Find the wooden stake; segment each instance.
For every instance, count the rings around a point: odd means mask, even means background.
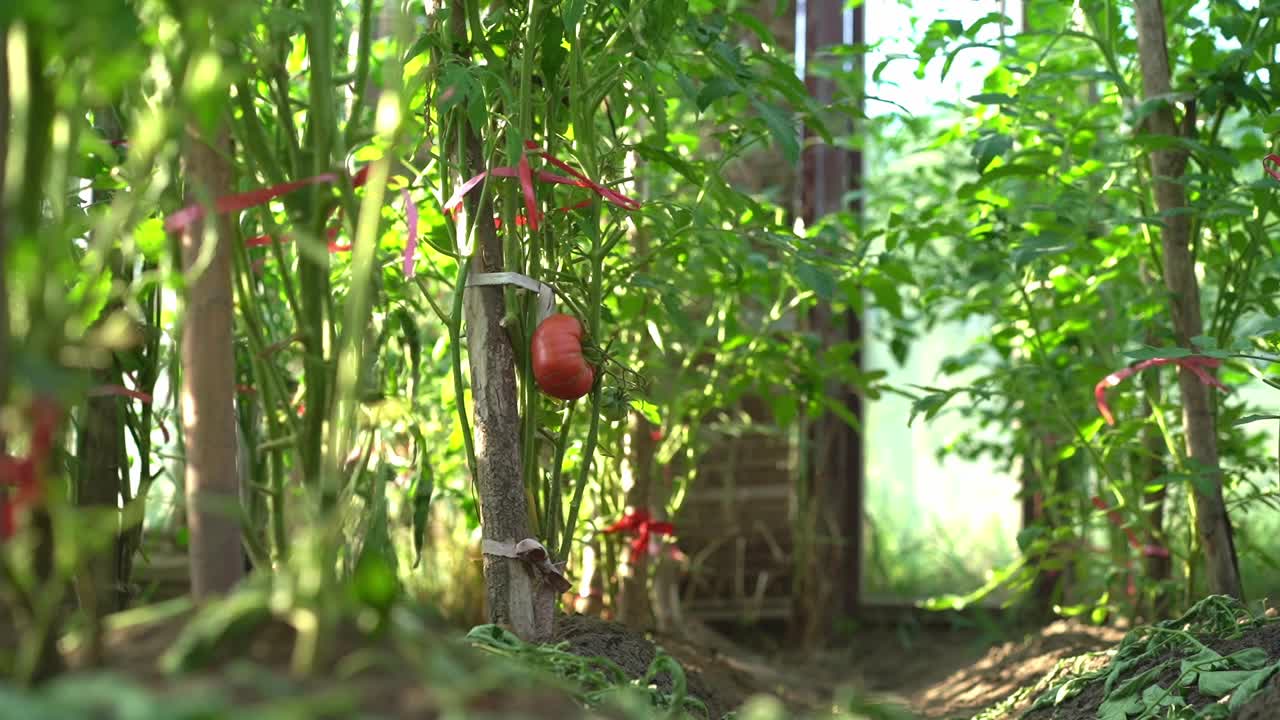
[[[192,595],[198,600],[230,591],[244,574],[239,513],[239,481],[237,458],[233,340],[233,314],[230,243],[233,238],[228,217],[212,214],[181,231],[182,264],[187,283],[186,304],[180,345],[182,369],[181,404],[187,462],[185,476]],[[210,144],[197,129],[188,126],[184,162],[190,187],[189,202],[204,202],[232,192],[231,146],[226,129],[221,129]],[[215,223],[207,239],[213,246],[205,248],[207,221]]]
[[[1210,592],[1244,599],[1231,527],[1223,498],[1215,422],[1209,389],[1194,373],[1183,367],[1179,375],[1189,459],[1209,474],[1208,482],[1195,486],[1196,526],[1205,552]],[[1161,231],[1165,284],[1170,293],[1172,322],[1179,346],[1189,347],[1191,338],[1204,334],[1198,287],[1191,250],[1191,216],[1185,212],[1188,206],[1183,181],[1188,154],[1185,149],[1170,147],[1151,152],[1151,164],[1156,202],[1164,226]],[[1145,99],[1169,97],[1172,87],[1162,0],[1134,0]],[[1153,135],[1179,136],[1171,104],[1164,103],[1146,119]]]

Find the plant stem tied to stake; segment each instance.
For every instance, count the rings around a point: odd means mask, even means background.
[[[502,322],[505,312],[502,286],[468,286],[463,297],[474,410],[474,441],[476,453],[476,483],[480,501],[482,535],[486,547],[512,547],[530,536],[521,462],[519,412],[513,347]],[[485,551],[484,570],[490,622],[507,625],[519,638],[535,642],[550,639],[554,594],[523,558]],[[474,232],[476,237],[470,269],[471,277],[505,270],[503,245],[493,226],[489,200],[473,194],[466,199],[467,219],[476,225],[472,229],[466,221],[459,223],[459,232]],[[478,131],[459,113],[463,136],[458,163],[466,178],[481,171],[486,163]],[[466,64],[466,0],[454,0],[450,19],[452,39]]]
[[[1209,388],[1188,367],[1181,367],[1179,377],[1189,458],[1198,466],[1192,471],[1208,473],[1207,483],[1195,483],[1196,525],[1205,552],[1210,593],[1244,598],[1229,518],[1224,503],[1215,424]],[[1169,292],[1174,329],[1179,344],[1189,348],[1192,338],[1204,334],[1197,280],[1191,250],[1191,222],[1183,180],[1187,158],[1187,150],[1173,146],[1151,151],[1155,198],[1164,226],[1161,232],[1165,283]],[[1144,95],[1148,99],[1171,96],[1171,85],[1164,12],[1161,0],[1136,0],[1135,7]],[[1148,117],[1149,131],[1156,135],[1179,136],[1171,104],[1164,103]],[[1186,123],[1186,131],[1194,131],[1194,123]]]

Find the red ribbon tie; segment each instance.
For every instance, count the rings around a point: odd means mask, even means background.
[[[671,522],[655,521],[646,509],[630,510],[619,520],[600,532],[606,534],[628,534],[633,536],[630,545],[633,556],[645,556],[650,554],[650,541],[656,537],[674,535],[676,530]]]

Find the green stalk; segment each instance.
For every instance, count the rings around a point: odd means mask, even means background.
[[[254,359],[264,357],[267,349],[266,334],[266,324],[255,293],[249,279],[250,275],[247,251],[242,244],[237,244],[234,255],[236,266],[235,279],[238,298],[239,315],[246,327],[246,337],[251,355]],[[278,392],[279,399],[287,404],[284,408],[290,432],[297,433],[296,421],[287,406],[288,395],[285,389],[284,381],[276,367],[269,363],[262,363],[263,372],[254,374],[261,382],[260,390],[264,397],[264,408],[274,407],[274,397]]]
[[[563,531],[558,558],[564,559],[569,556],[582,500],[594,463],[594,456],[598,439],[603,378],[598,375],[591,394],[591,419],[583,452],[583,461]],[[588,314],[588,335],[593,338],[600,338],[602,317],[604,261],[607,251],[599,230],[601,203],[600,198],[594,198],[590,208],[591,219],[587,226],[592,234],[591,271],[586,309]],[[580,93],[570,93],[572,105],[570,111],[584,172],[590,177],[599,177],[595,146],[596,139],[594,105]],[[575,29],[572,42],[573,52],[573,88],[588,88],[584,66],[580,24]]]
[[[568,558],[571,551],[575,528],[584,492],[588,483],[593,465],[595,447],[597,442],[600,415],[599,408],[601,393],[601,386],[598,382],[591,395],[592,414],[582,464],[564,528],[564,534],[557,558],[562,559]]]
[[[354,439],[360,370],[364,354],[364,342],[371,314],[378,231],[392,161],[389,153],[373,163],[369,173],[365,196],[360,207],[353,252],[351,285],[347,299],[342,344],[338,354],[335,408],[329,430],[328,455],[323,471],[326,478],[322,492],[322,502],[336,501],[340,483],[341,463],[349,451]]]
[[[307,408],[302,444],[302,466],[307,481],[314,482],[324,476],[321,461],[323,432],[329,401],[330,370],[324,356],[326,336],[333,328],[326,328],[325,317],[334,322],[331,306],[328,253],[315,260],[300,254],[299,272],[304,315],[300,320],[306,352],[304,359],[305,400]],[[321,175],[331,168],[332,147],[336,130],[333,109],[335,100],[332,82],[332,43],[335,11],[333,0],[307,0],[308,21],[306,27],[307,51],[310,64],[310,105],[308,115],[308,143],[312,157],[311,175]],[[308,226],[316,238],[324,238],[328,204],[324,186],[314,185],[308,194]]]
[[[248,342],[252,376],[256,377],[269,439],[287,435],[295,441],[299,438],[296,416],[291,412],[288,395],[278,369],[264,358],[266,347],[266,330],[257,296],[253,289],[247,251],[242,244],[238,244],[235,253],[236,269],[235,276],[238,299],[239,316],[245,327],[245,336]],[[271,452],[269,481],[261,488],[270,498],[270,513],[268,521],[271,532],[272,559],[280,563],[287,557],[286,512],[284,501],[285,472],[280,452]],[[288,429],[284,430],[277,415],[277,407],[281,410]],[[264,452],[265,444],[259,444],[257,451]]]
[[[590,478],[598,436],[603,379],[598,372],[591,396],[591,418],[586,443],[583,450],[583,461],[564,529],[564,535],[557,558],[564,559],[568,557],[571,550],[577,520],[584,492]],[[602,286],[604,254],[600,252],[601,246],[599,232],[594,232],[593,237],[592,269],[588,307],[591,337],[599,337],[602,311]],[[598,224],[599,204],[598,200],[592,205]]]
[[[244,145],[253,163],[265,173],[271,182],[281,182],[287,177],[265,142],[265,132],[251,100],[247,101],[242,100],[243,122],[250,126],[244,133]],[[273,239],[270,245],[273,257],[279,268],[288,267],[280,241],[280,228],[276,225],[270,210],[265,207],[259,209],[265,228]],[[285,293],[285,299],[296,319],[299,323],[303,315],[290,272],[281,272],[280,276]],[[247,83],[241,83],[237,92],[239,98],[249,98]],[[278,114],[282,114],[289,109],[286,107],[277,109]],[[297,169],[295,168],[288,174],[297,176]],[[237,125],[233,122],[229,124],[235,129]]]
[[[272,93],[277,111],[277,118],[289,161],[289,167],[295,177],[299,177],[306,170],[302,162],[297,130],[293,116],[292,103],[289,97],[289,79],[285,71],[285,58],[288,54],[288,48],[282,46],[279,58],[273,63],[274,67],[269,87]]]
[[[567,449],[569,432],[572,425],[573,412],[577,402],[573,402],[567,406],[561,425],[552,468],[551,486],[548,495],[546,507],[546,515],[543,522],[543,526],[547,531],[546,544],[550,547],[555,547],[562,513],[562,495],[563,461]],[[562,554],[558,559],[564,559]]]
[[[372,35],[372,0],[361,0],[359,33],[353,102],[344,135],[344,144],[348,147],[352,147],[354,131],[359,130],[359,120],[363,109],[369,76]]]
[[[548,485],[538,488],[537,435],[540,401],[538,390],[533,380],[532,358],[526,343],[519,374],[523,396],[522,439],[521,453],[524,485],[532,495],[535,503],[533,510],[537,515],[538,489],[541,489],[545,507],[549,509],[552,503]],[[524,140],[532,139],[533,117],[532,79],[535,47],[536,0],[529,0],[526,16],[525,35],[521,50],[519,105],[518,121],[522,153]],[[541,270],[541,235],[529,223],[526,273],[537,280]],[[538,322],[537,301],[521,293],[520,300],[523,310],[523,341],[530,337]],[[543,527],[549,545],[554,532],[544,517]],[[511,164],[518,162],[518,158],[508,158]],[[513,223],[508,230],[514,234]]]
[[[1071,419],[1063,406],[1059,403],[1051,403],[1055,408],[1063,423],[1091,456],[1099,472],[1112,487],[1118,487],[1119,483],[1112,472],[1110,467],[1094,445],[1084,436],[1082,431]],[[1026,282],[1019,282],[1018,287],[1032,331],[1032,344],[1035,349],[1043,371],[1051,377],[1056,376],[1039,331],[1040,325],[1039,315],[1025,288]]]
[[[453,304],[447,326],[450,337],[450,352],[455,395],[455,403],[461,429],[471,482],[474,486],[477,475],[477,464],[474,443],[466,408],[463,371],[461,330],[464,305],[463,301],[467,279],[472,260],[468,254],[459,265],[458,278],[455,285]]]
[[[242,114],[242,123],[238,124],[233,121],[229,125],[234,129],[243,125],[244,133],[236,133],[243,145],[256,160],[271,184],[277,184],[285,181],[285,173],[270,150],[266,132],[262,124],[253,101],[254,96],[247,80],[242,78],[236,85],[236,99]]]

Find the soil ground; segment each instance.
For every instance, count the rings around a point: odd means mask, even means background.
[[[606,656],[632,677],[642,677],[656,653],[655,646],[676,658],[687,671],[689,694],[702,700],[716,719],[757,693],[773,694],[796,712],[829,709],[840,687],[903,704],[926,720],[968,719],[1003,702],[998,713],[988,711],[982,718],[1017,718],[1024,714],[1034,694],[1018,690],[1035,684],[1063,660],[1087,653],[1098,653],[1077,667],[1086,670],[1107,664],[1105,652],[1123,639],[1124,631],[1063,620],[1016,638],[997,642],[975,630],[926,628],[907,633],[891,628],[862,630],[852,648],[809,655],[752,652],[707,628],[695,625],[676,636],[638,633],[618,624],[583,616],[561,617],[557,638],[578,656]],[[393,662],[370,662],[368,670],[353,670],[339,662],[308,680],[290,679],[289,665],[295,637],[287,626],[269,622],[232,647],[219,649],[206,670],[176,680],[158,671],[156,660],[174,641],[188,613],[175,613],[156,621],[112,630],[105,641],[106,666],[161,694],[175,696],[212,689],[248,708],[279,693],[319,697],[336,710],[355,707],[391,718],[430,718],[461,702],[474,717],[580,718],[588,716],[562,690],[496,681],[459,699],[446,687],[422,688],[422,670]],[[1208,642],[1223,654],[1246,647],[1263,647],[1273,659],[1280,659],[1280,624],[1270,624],[1241,639]],[[1096,717],[1099,698],[1088,690],[1051,713],[1037,712],[1029,720],[1079,720]],[[1242,720],[1280,717],[1280,679],[1278,675],[1261,695],[1233,717]],[[351,657],[369,642],[353,630],[331,639]],[[469,667],[485,661],[478,655],[455,661]],[[655,680],[660,689],[670,690],[672,679],[664,675]],[[73,665],[84,657],[72,654]],[[471,667],[472,677],[484,674]]]
[[[678,637],[657,635],[651,640],[681,662],[696,678],[690,690],[716,709],[733,709],[753,693],[771,693],[798,711],[829,708],[837,690],[843,686],[907,706],[918,715],[929,720],[967,719],[1037,681],[1063,659],[1112,647],[1124,637],[1123,630],[1061,620],[1019,639],[991,644],[989,637],[976,630],[922,629],[907,635],[895,629],[872,629],[859,633],[856,647],[817,655],[763,655],[751,652],[707,628],[694,625]],[[649,644],[636,634],[616,624],[576,615],[562,625],[561,638],[570,642],[573,652],[605,655],[629,670],[644,671],[653,652],[636,649]]]

